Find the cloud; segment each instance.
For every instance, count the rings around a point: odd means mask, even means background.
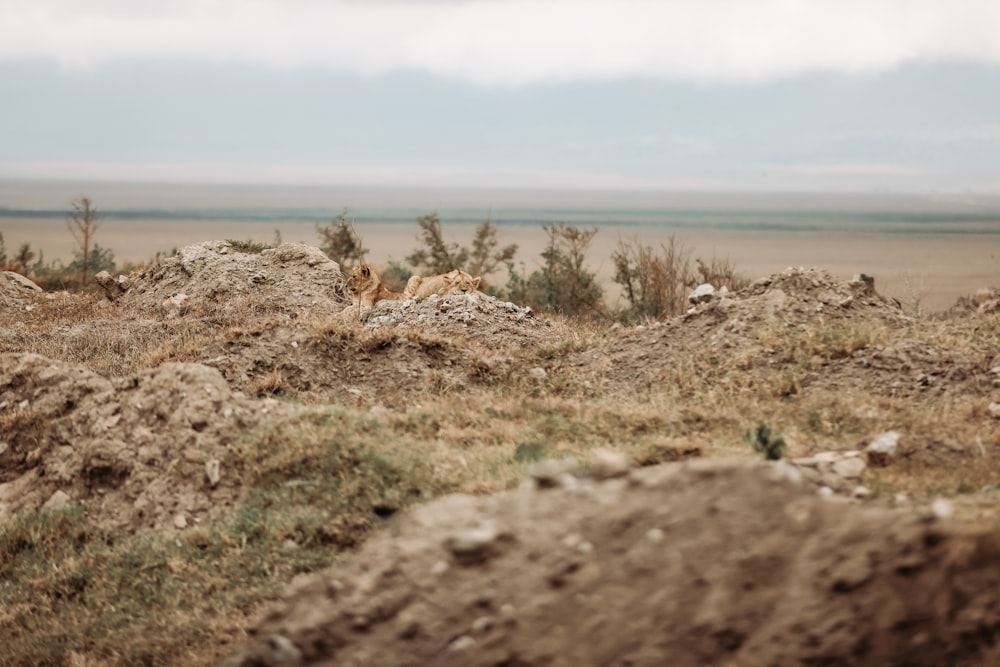
[[[285,68],[322,67],[371,77],[397,71],[420,71],[489,87],[641,77],[693,81],[759,81],[816,71],[877,72],[915,61],[961,60],[1000,65],[1000,4],[992,0],[436,0],[176,0],[156,3],[131,0],[34,0],[0,5],[0,60],[52,60],[67,68],[88,68],[119,60],[140,58],[233,61]]]

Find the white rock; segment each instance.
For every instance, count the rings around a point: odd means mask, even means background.
[[[476,643],[475,639],[467,635],[463,635],[452,641],[448,646],[448,650],[454,652],[462,652],[471,649]]]
[[[206,473],[210,486],[214,488],[220,482],[220,461],[213,459],[206,462],[205,467]]]
[[[931,511],[936,518],[944,520],[951,518],[954,514],[954,505],[952,501],[944,498],[936,498],[931,505]]]
[[[624,454],[602,447],[594,450],[591,454],[591,460],[590,471],[592,476],[597,479],[609,479],[622,476],[627,475],[632,466],[632,462],[630,458]]]
[[[871,441],[866,448],[865,452],[867,456],[868,463],[873,466],[885,466],[890,464],[897,454],[898,448],[898,443],[901,436],[897,431],[889,431],[878,436]]]
[[[533,367],[528,372],[531,377],[539,380],[547,378],[547,373],[545,369],[541,367]]]
[[[859,457],[843,458],[832,465],[833,472],[839,476],[846,479],[860,479],[866,468],[866,463]]]
[[[995,402],[991,402],[988,406],[988,410],[990,414],[993,418],[997,418],[1000,419],[1000,403]]]
[[[176,529],[183,529],[187,527],[188,523],[186,518],[184,514],[177,514],[174,518],[173,523]]]
[[[56,490],[42,506],[43,509],[56,509],[64,506],[71,502],[71,498],[68,494],[61,490]]]
[[[715,294],[716,290],[711,284],[705,283],[696,287],[688,296],[688,301],[695,304],[709,302]]]

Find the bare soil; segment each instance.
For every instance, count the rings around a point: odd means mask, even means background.
[[[310,247],[290,243],[259,253],[242,253],[227,243],[210,241],[130,277],[130,289],[113,303],[42,293],[14,279],[0,280],[0,307],[13,325],[0,334],[0,520],[83,501],[89,520],[110,533],[171,532],[227,516],[246,492],[237,456],[246,438],[309,404],[338,404],[397,414],[428,401],[467,396],[470,415],[502,399],[563,401],[581,413],[619,405],[622,423],[639,404],[662,410],[664,419],[744,424],[759,415],[731,414],[731,406],[762,406],[776,415],[802,411],[813,432],[791,423],[787,435],[793,455],[863,451],[874,424],[887,431],[908,415],[900,452],[838,489],[787,464],[764,463],[747,453],[739,459],[707,459],[631,470],[610,480],[571,473],[491,496],[448,496],[392,518],[339,567],[301,578],[251,628],[226,665],[943,665],[992,665],[1000,661],[1000,582],[996,495],[986,482],[1000,482],[1000,325],[996,314],[961,308],[938,320],[915,319],[864,283],[840,280],[821,270],[794,269],[760,279],[742,292],[715,297],[678,318],[628,328],[547,318],[481,293],[379,305],[365,326],[336,317],[346,301],[337,290],[340,268]],[[934,465],[942,470],[944,505],[901,497]],[[127,337],[138,360],[119,369],[108,361]],[[647,421],[620,430],[637,433],[650,427]],[[51,325],[58,310],[76,315]]]
[[[969,659],[992,644],[1000,625],[1000,575],[995,566],[1000,549],[997,535],[966,533],[936,521],[826,501],[785,480],[771,467],[743,462],[708,461],[646,469],[619,480],[574,482],[569,488],[547,489],[530,484],[516,491],[483,498],[453,496],[422,506],[375,537],[344,566],[295,582],[283,603],[253,628],[251,642],[226,665],[680,665],[931,665],[988,664]]]

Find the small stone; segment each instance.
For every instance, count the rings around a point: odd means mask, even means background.
[[[870,497],[872,493],[870,489],[862,485],[857,485],[853,490],[851,494],[853,498],[858,499],[864,499]]]
[[[467,635],[463,635],[452,641],[448,646],[448,650],[452,652],[462,652],[470,649],[475,646],[477,640]]]
[[[41,509],[56,509],[64,506],[71,502],[71,498],[68,494],[61,490],[56,490],[43,505]]]
[[[177,514],[174,518],[173,523],[176,529],[182,529],[186,528],[188,524],[187,519],[184,514]]]
[[[798,466],[798,461],[790,463],[783,459],[773,463],[771,475],[773,479],[791,482],[793,484],[801,484],[804,475]]]
[[[992,418],[1000,419],[1000,403],[995,402],[991,402],[988,406],[988,410]]]
[[[859,457],[845,458],[835,462],[832,466],[832,471],[841,478],[848,479],[860,479],[867,467],[864,461]]]
[[[996,298],[993,290],[986,288],[982,288],[977,290],[973,297],[973,302],[978,306],[983,304]]]
[[[190,296],[180,293],[170,297],[163,302],[162,307],[165,310],[172,313],[181,313],[187,310],[191,304]]]
[[[497,554],[500,541],[503,535],[493,520],[487,520],[480,523],[478,527],[457,532],[447,537],[444,541],[444,546],[451,554],[456,562],[462,565],[472,565],[484,563]]]
[[[545,369],[541,367],[532,367],[528,372],[529,376],[537,380],[541,380],[547,378],[547,373]]]
[[[950,500],[943,498],[936,498],[931,505],[931,511],[934,517],[941,520],[945,520],[951,518],[954,514],[954,504]]]
[[[206,475],[210,485],[213,488],[220,482],[220,461],[213,459],[206,462],[205,467]]]
[[[594,450],[591,455],[590,472],[593,477],[600,480],[621,477],[627,475],[632,466],[632,462],[630,458],[624,454],[602,447]]]
[[[443,560],[439,560],[432,566],[431,570],[431,574],[435,576],[440,576],[446,573],[450,568],[449,563]]]
[[[646,532],[646,538],[654,543],[659,543],[663,541],[665,534],[663,530],[659,528],[652,528]]]
[[[898,443],[901,436],[899,432],[895,431],[888,431],[874,438],[866,447],[866,453],[869,465],[876,466],[886,466],[895,458],[898,450]]]
[[[716,292],[715,288],[711,284],[705,283],[696,287],[688,296],[688,301],[693,304],[706,303],[712,299]]]
[[[494,625],[494,619],[490,616],[481,616],[474,620],[471,626],[471,630],[473,633],[480,634],[487,632]]]
[[[571,459],[546,459],[533,464],[528,468],[527,473],[536,484],[538,488],[557,488],[567,486],[567,478],[572,479],[578,467],[575,461]]]
[[[282,548],[287,551],[292,550],[298,549],[299,545],[294,540],[289,538],[285,540],[282,544]]]
[[[297,664],[301,662],[302,658],[302,652],[287,638],[280,635],[273,635],[267,638],[267,642],[270,654],[270,658],[273,664],[280,664],[284,663]]]

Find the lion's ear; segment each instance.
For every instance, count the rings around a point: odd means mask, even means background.
[[[478,290],[481,282],[481,276],[477,276],[479,277],[474,278],[472,282],[472,288]]]
[[[360,268],[361,274],[365,276],[369,276],[370,274],[370,268],[366,265],[362,264]]]

